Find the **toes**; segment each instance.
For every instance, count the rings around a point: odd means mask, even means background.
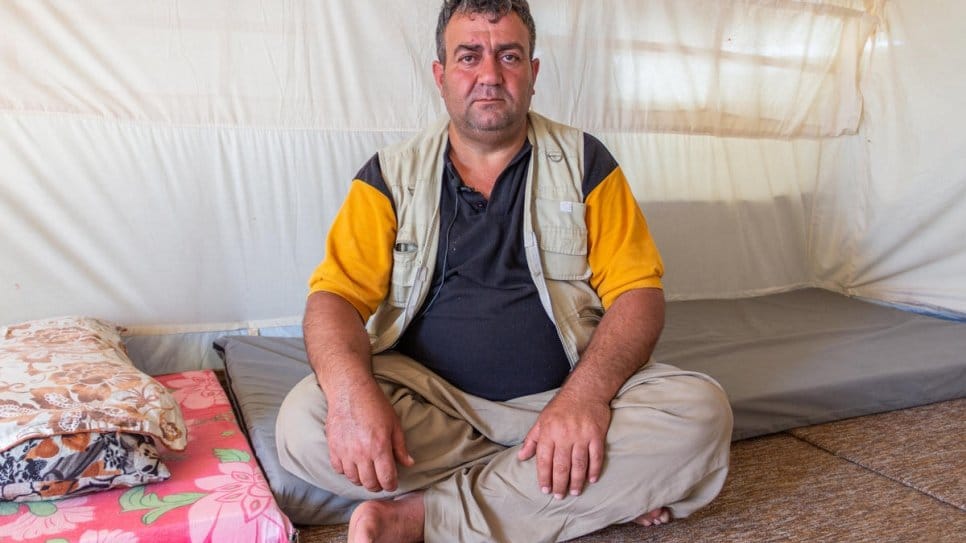
[[[635,519],[634,522],[646,527],[657,526],[670,523],[673,518],[670,512],[667,508],[660,508],[648,512]]]
[[[657,513],[658,513],[655,517],[651,519],[651,524],[656,526],[669,523],[671,520],[671,516],[669,510],[665,508],[661,508]]]

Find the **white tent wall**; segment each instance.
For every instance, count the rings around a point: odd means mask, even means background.
[[[95,315],[129,327],[132,352],[154,373],[214,365],[209,341],[222,333],[296,334],[309,274],[323,255],[324,235],[356,170],[378,148],[412,133],[444,112],[430,73],[437,2],[208,0],[196,2],[48,2],[13,0],[0,5],[0,324],[66,314]],[[541,60],[534,109],[592,132],[607,143],[627,173],[667,263],[666,291],[670,299],[738,297],[816,285],[894,303],[966,313],[966,209],[966,132],[955,130],[966,122],[966,78],[955,72],[966,52],[953,22],[966,14],[966,4],[936,0],[741,1],[737,0],[531,0],[538,26],[537,55]]]
[[[962,317],[966,310],[966,141],[966,80],[960,68],[966,64],[966,41],[956,21],[966,16],[966,3],[931,0],[918,2],[889,0],[878,31],[868,73],[864,76],[861,87],[865,105],[859,135],[823,141],[818,204],[812,218],[813,243],[809,260],[814,266],[813,276],[829,289],[931,312]]]

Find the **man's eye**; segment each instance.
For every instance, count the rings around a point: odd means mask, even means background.
[[[503,56],[503,57],[504,62],[511,63],[519,62],[520,58],[518,55],[514,54],[507,54]]]

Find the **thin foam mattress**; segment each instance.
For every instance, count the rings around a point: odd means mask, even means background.
[[[802,290],[747,299],[669,302],[665,330],[653,356],[659,361],[706,373],[719,381],[727,392],[735,415],[734,439],[742,439],[796,427],[957,398],[966,396],[966,323],[944,320],[858,300],[820,289]],[[353,504],[314,487],[285,471],[279,464],[275,444],[275,424],[281,402],[290,388],[310,372],[301,338],[283,338],[232,336],[219,339],[215,345],[224,358],[231,392],[253,446],[282,509],[297,523],[322,524],[345,522]]]

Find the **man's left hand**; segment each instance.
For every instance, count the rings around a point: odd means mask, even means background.
[[[575,496],[580,494],[586,482],[595,483],[600,476],[605,455],[605,440],[611,418],[611,410],[609,402],[583,400],[570,395],[565,388],[546,406],[527,435],[518,454],[518,459],[522,461],[536,456],[538,485],[545,494],[553,493],[557,499],[561,499],[568,493]]]

